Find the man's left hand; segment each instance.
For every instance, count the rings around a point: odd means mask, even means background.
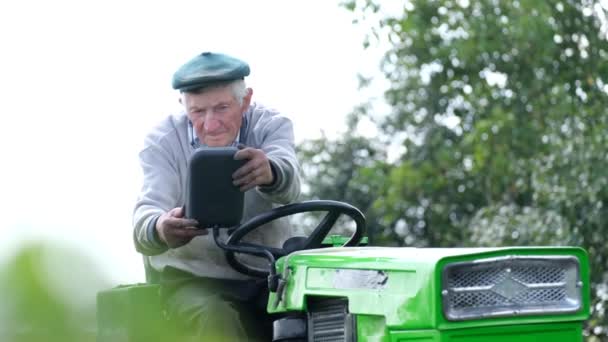
[[[237,151],[234,157],[237,160],[248,160],[248,162],[237,170],[232,176],[234,185],[239,187],[240,190],[244,192],[256,186],[270,185],[274,182],[274,178],[270,164],[270,163],[266,155],[263,150],[246,147]]]

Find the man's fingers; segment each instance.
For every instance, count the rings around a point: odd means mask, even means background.
[[[162,241],[166,243],[171,248],[177,248],[186,244],[195,237],[208,234],[207,229],[198,229],[198,220],[183,218],[184,211],[182,207],[177,207],[162,215],[157,222],[157,226],[156,228]]]
[[[242,191],[246,191],[258,185],[266,184],[272,181],[272,178],[270,169],[270,165],[266,156],[262,150],[250,148],[246,148],[236,152],[235,159],[250,159],[247,163],[232,174],[233,180],[234,178],[233,184],[238,187]]]
[[[252,148],[244,148],[239,150],[235,153],[234,158],[236,160],[251,159],[255,156],[255,152],[256,150]]]
[[[173,229],[171,233],[174,237],[183,238],[192,238],[198,236],[205,235],[209,234],[207,229],[192,229],[192,227],[188,227],[190,228],[185,228]]]
[[[167,218],[166,223],[169,226],[174,229],[181,228],[194,227],[198,226],[198,222],[196,220],[192,219],[175,218],[169,217],[171,218]]]
[[[170,210],[168,214],[172,217],[181,218],[184,216],[183,208],[181,207],[177,207]]]
[[[260,172],[259,169],[254,169],[249,172],[243,174],[234,179],[233,184],[236,186],[238,186],[252,182],[258,176]]]
[[[252,171],[256,169],[257,163],[256,163],[252,160],[251,160],[241,167],[234,172],[232,176],[234,180],[235,179],[241,178],[243,176],[248,174]]]
[[[244,184],[240,186],[239,190],[243,192],[255,187],[256,186],[264,184],[263,178],[262,176],[258,176],[256,177],[255,177],[249,181],[242,183]]]

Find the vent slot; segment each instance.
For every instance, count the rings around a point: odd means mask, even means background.
[[[311,298],[308,302],[308,341],[313,342],[346,342],[354,341],[353,336],[353,321],[352,317],[348,312],[348,301],[344,298]]]

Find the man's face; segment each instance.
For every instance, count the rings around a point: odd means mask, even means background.
[[[200,93],[184,93],[181,102],[185,107],[189,118],[192,123],[197,136],[202,143],[211,147],[216,147],[227,146],[233,143],[241,126],[242,120],[242,115],[248,107],[251,99],[251,90],[249,90],[241,105],[236,100],[230,87],[220,87],[206,90]]]

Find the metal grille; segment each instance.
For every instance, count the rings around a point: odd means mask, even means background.
[[[571,257],[550,256],[544,257],[525,257],[517,256],[482,260],[471,262],[450,264],[443,269],[442,282],[443,307],[446,317],[451,320],[459,320],[486,317],[544,313],[560,313],[577,311],[581,306],[581,288],[578,259]]]
[[[543,289],[531,290],[520,294],[513,299],[514,302],[537,304],[553,303],[557,304],[565,299],[566,299],[566,293],[564,288],[550,288],[548,289]]]
[[[309,300],[308,307],[309,312],[308,317],[308,341],[315,342],[341,342],[352,341],[352,320],[348,312],[348,300],[341,298],[314,298]]]
[[[490,268],[489,269],[471,270],[464,272],[455,272],[449,280],[449,286],[453,288],[458,287],[488,286],[499,282],[505,276],[501,269]]]
[[[452,300],[452,307],[455,308],[480,307],[481,306],[492,306],[501,304],[503,300],[502,300],[500,296],[494,293],[490,292],[466,292],[462,293],[455,293]]]
[[[558,267],[549,267],[537,266],[535,267],[514,267],[512,271],[512,277],[515,279],[525,283],[557,283],[565,281],[565,269]]]

